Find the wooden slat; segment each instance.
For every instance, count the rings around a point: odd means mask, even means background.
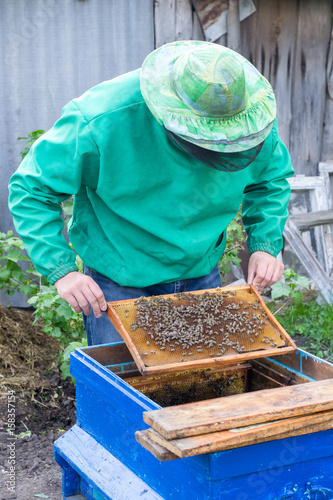
[[[247,446],[264,442],[274,440],[326,430],[333,428],[333,411],[327,411],[300,417],[291,418],[276,422],[269,422],[262,424],[240,428],[235,428],[230,430],[179,439],[169,440],[165,439],[153,429],[148,429],[148,437],[181,458],[220,451]]]
[[[154,2],[154,15],[155,37],[155,49],[166,43],[172,42],[178,40],[187,40],[192,39],[193,30],[192,7],[190,0],[170,0],[166,1],[158,1]]]
[[[291,216],[291,218],[296,225],[300,229],[304,229],[309,228],[320,225],[329,224],[333,223],[333,210],[321,210],[323,211],[311,212],[304,214]]]
[[[264,372],[259,371],[261,370],[252,369],[249,376],[248,381],[248,392],[275,388],[282,387],[286,385],[279,381],[275,378],[271,377]]]
[[[229,6],[227,18],[227,46],[235,51],[240,52],[241,39],[240,32],[240,11],[239,0],[229,0]]]
[[[326,90],[326,83],[325,79],[327,58],[327,51],[331,33],[331,24],[324,21],[332,15],[332,3],[326,1],[316,2],[302,1],[296,4],[298,8],[297,17],[297,38],[293,71],[292,75],[293,93],[291,103],[292,123],[291,121],[289,150],[293,161],[293,166],[296,172],[308,175],[316,175],[318,162],[321,158],[321,151],[322,139],[324,118]],[[314,131],[309,124],[316,123]],[[313,89],[316,89],[316,98],[313,93]]]
[[[297,34],[297,3],[289,0],[272,0],[256,2],[257,12],[244,21],[241,26],[241,54],[250,60],[270,82],[274,90],[277,102],[278,113],[279,133],[286,146],[289,146],[291,120],[292,120],[291,105],[293,97],[293,73]]]
[[[218,431],[281,419],[329,410],[333,410],[333,378],[322,381],[264,390],[253,393],[247,393],[160,409],[143,413],[144,421],[167,439],[206,434]]]
[[[285,386],[295,385],[309,382],[308,378],[301,375],[296,372],[291,371],[288,367],[276,363],[272,360],[268,359],[262,359],[258,360],[252,360],[251,365],[257,370],[271,377]],[[316,377],[312,377],[316,380],[320,380]],[[331,378],[330,376],[325,378]]]
[[[138,443],[139,443],[146,449],[152,453],[158,460],[163,461],[168,461],[180,458],[171,452],[167,449],[159,444],[150,439],[148,435],[148,430],[144,430],[135,432],[135,436]]]
[[[297,256],[306,268],[311,278],[314,282],[325,300],[328,304],[332,304],[333,300],[332,291],[332,282],[324,269],[314,255],[313,255],[305,244],[297,227],[289,217],[286,223],[284,230],[283,235]]]
[[[88,347],[81,350],[90,357],[104,366],[109,365],[125,363],[133,361],[133,358],[125,343],[119,343],[119,344],[103,346],[104,347]]]
[[[328,53],[326,70],[327,84],[327,90],[325,106],[325,116],[324,120],[325,126],[323,130],[322,159],[333,159],[333,143],[332,139],[333,133],[333,30],[332,28],[331,33],[330,43]]]
[[[299,349],[296,352],[287,354],[277,357],[272,357],[271,359],[286,366],[306,376],[318,381],[333,378],[333,364],[326,361],[306,352],[306,351]]]
[[[318,381],[328,379],[333,377],[333,364],[324,361],[319,358],[314,357],[305,353],[302,357],[302,370],[304,374]]]

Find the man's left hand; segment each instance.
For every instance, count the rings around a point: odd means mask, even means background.
[[[275,258],[271,255],[265,252],[261,251],[257,251],[252,254],[249,261],[248,272],[248,284],[252,284],[261,294],[265,287],[270,286],[279,280],[283,274],[284,266],[279,260]]]

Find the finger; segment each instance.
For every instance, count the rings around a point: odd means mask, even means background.
[[[281,262],[280,265],[281,266],[276,267],[273,274],[270,285],[269,286],[273,285],[275,283],[281,279],[284,270],[284,266]]]
[[[90,313],[89,301],[87,297],[86,296],[86,289],[83,293],[83,291],[76,291],[75,296],[75,298],[81,307],[85,315],[89,315]]]
[[[264,263],[259,263],[257,267],[257,269],[255,277],[253,281],[253,285],[258,288],[261,292],[264,288],[267,281],[266,275],[268,266]]]
[[[61,297],[68,302],[68,303],[76,312],[81,313],[82,311],[82,310],[78,302],[74,296],[72,295],[67,296],[69,297],[63,296],[65,297]]]
[[[252,284],[254,279],[256,267],[256,263],[255,265],[250,259],[248,269],[248,281],[247,279],[248,284]]]
[[[100,310],[102,311],[106,311],[107,307],[106,301],[103,293],[101,289],[98,285],[93,279],[89,285],[89,287],[92,293],[95,297],[99,305]]]
[[[273,264],[269,264],[266,269],[265,276],[262,278],[261,285],[263,289],[270,285],[272,279],[273,273],[274,275],[275,265]]]
[[[85,291],[84,295],[89,302],[91,306],[93,312],[96,317],[99,318],[102,316],[102,312],[100,306],[99,301],[89,287],[85,290]]]

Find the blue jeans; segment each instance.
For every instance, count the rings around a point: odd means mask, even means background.
[[[107,302],[121,300],[138,298],[142,296],[149,297],[147,296],[168,294],[221,287],[221,279],[218,267],[217,265],[210,274],[203,277],[167,283],[158,284],[143,288],[125,287],[119,286],[118,284],[93,270],[84,266],[84,274],[88,275],[99,285],[103,292]],[[88,344],[90,346],[118,342],[123,340],[105,313],[100,318],[96,318],[91,309],[91,313],[87,316],[83,314],[84,323],[86,331]]]

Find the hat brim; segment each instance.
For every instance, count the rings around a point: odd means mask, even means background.
[[[167,44],[157,49],[147,56],[142,66],[140,76],[141,91],[147,105],[154,116],[161,125],[182,138],[204,148],[222,152],[241,152],[252,148],[264,141],[271,131],[276,114],[276,102],[271,85],[249,61],[239,54],[225,47],[208,42],[196,41],[180,41]],[[185,53],[208,45],[218,47],[222,51],[230,51],[242,66],[244,71],[248,97],[248,105],[244,110],[232,116],[223,118],[207,116],[197,113],[186,105],[176,93],[172,80],[172,73],[173,67],[178,57]]]

